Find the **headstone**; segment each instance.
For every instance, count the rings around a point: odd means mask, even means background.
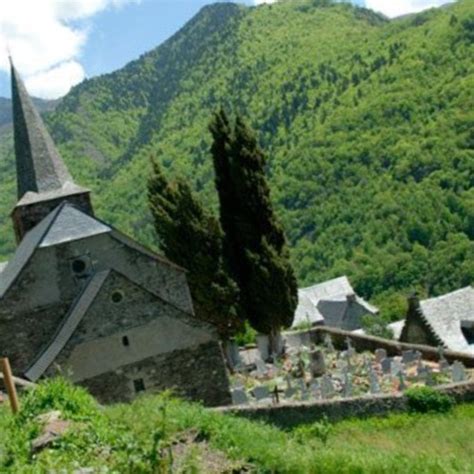
[[[448,374],[450,374],[451,368],[449,362],[445,359],[441,359],[439,363],[439,371],[447,375]]]
[[[334,396],[334,386],[331,378],[329,375],[325,374],[321,379],[321,390],[322,398],[325,399],[330,398]]]
[[[326,334],[324,337],[324,344],[329,352],[334,352],[335,350],[332,340],[331,336],[330,334]]]
[[[267,374],[268,373],[268,369],[266,365],[262,360],[258,359],[255,361],[257,373],[258,376],[263,376]]]
[[[326,372],[326,368],[324,356],[323,352],[319,350],[316,350],[309,353],[310,361],[310,372],[313,377],[317,377],[322,376]]]
[[[227,359],[232,368],[234,368],[238,367],[242,365],[242,360],[240,356],[239,348],[238,344],[234,341],[229,341],[225,343],[225,350]]]
[[[248,399],[247,395],[245,391],[241,389],[233,389],[231,393],[233,406],[234,405],[241,405],[248,404]]]
[[[423,356],[421,352],[417,350],[415,352],[415,359],[417,363],[420,363],[422,360]]]
[[[260,401],[269,397],[270,393],[268,387],[264,386],[256,386],[252,391],[252,392],[257,400],[258,401]]]
[[[370,390],[371,394],[375,394],[380,393],[380,387],[377,375],[372,369],[369,373],[370,386]]]
[[[382,360],[387,358],[387,351],[384,349],[376,349],[375,354],[375,358],[376,362],[380,364],[382,361]]]
[[[405,376],[402,370],[398,373],[398,377],[399,383],[398,390],[401,391],[405,390],[407,387],[405,381]]]
[[[345,398],[350,398],[353,396],[352,375],[349,371],[345,370],[343,376],[343,394]]]
[[[465,368],[462,362],[456,361],[455,361],[451,368],[452,372],[452,378],[453,382],[462,382],[467,379],[466,378],[466,373]]]
[[[402,362],[405,364],[409,364],[416,361],[416,352],[413,350],[402,351]]]
[[[398,376],[398,375],[404,368],[403,364],[398,360],[397,359],[393,359],[391,363],[391,375],[394,376]]]
[[[382,372],[385,374],[389,374],[391,373],[391,369],[392,359],[390,358],[386,358],[381,361]]]
[[[258,334],[256,338],[257,346],[260,356],[263,361],[265,361],[269,358],[270,354],[270,346],[269,339],[268,335],[260,334]]]
[[[284,392],[284,395],[286,399],[290,399],[294,397],[297,392],[298,391],[294,388],[292,387],[287,387]]]

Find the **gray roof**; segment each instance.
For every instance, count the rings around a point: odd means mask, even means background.
[[[8,264],[8,262],[0,262],[0,274],[1,274]]]
[[[57,207],[36,226],[32,230],[28,232],[20,243],[14,255],[2,273],[0,273],[0,298],[3,297],[8,289],[14,282],[28,262],[37,248],[51,246],[70,241],[76,240],[111,231],[111,228],[102,223],[93,217],[84,213],[65,201]]]
[[[449,349],[454,351],[467,352],[474,354],[474,344],[468,344],[461,330],[461,322],[466,321],[474,322],[474,288],[470,286],[442,296],[421,301],[420,303],[421,315],[437,336],[445,345]]]
[[[65,317],[62,324],[58,329],[51,342],[45,350],[41,352],[39,356],[24,374],[29,380],[34,381],[38,380],[54,361],[69,340],[76,329],[100,290],[110,271],[104,271],[96,274],[91,278],[80,295],[73,304],[70,310]]]
[[[374,314],[378,314],[378,309],[356,295],[347,277],[343,276],[338,278],[323,282],[310,287],[298,290],[298,303],[292,327],[295,327],[305,323],[316,324],[325,322],[325,316],[331,320],[328,325],[338,325],[347,315],[348,297],[353,297],[358,305],[364,309],[367,313]]]
[[[41,199],[41,193],[61,192],[65,196],[71,188],[74,193],[88,191],[74,184],[73,180],[42,120],[26,90],[24,83],[12,63],[11,68],[11,78],[13,113],[14,135],[17,172],[18,199],[22,199],[29,192],[28,203]]]

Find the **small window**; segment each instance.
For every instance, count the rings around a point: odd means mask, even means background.
[[[85,272],[87,266],[86,262],[82,259],[75,259],[72,263],[72,270],[75,274],[79,275]]]
[[[128,347],[130,345],[129,338],[127,336],[123,336],[122,338],[122,342],[123,346]]]
[[[112,302],[116,304],[121,303],[124,297],[123,292],[120,291],[120,290],[116,290],[112,293],[111,298]]]
[[[466,339],[466,342],[470,345],[474,344],[474,321],[461,321],[461,330],[465,339]]]
[[[145,391],[145,386],[144,381],[141,377],[140,379],[135,379],[133,382],[135,393],[139,393]]]

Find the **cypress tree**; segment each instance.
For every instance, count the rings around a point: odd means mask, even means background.
[[[168,181],[156,160],[152,160],[152,174],[148,182],[148,199],[160,248],[169,259],[188,270],[188,281],[196,315],[197,318],[215,326],[221,338],[225,340],[234,335],[242,326],[237,314],[238,294],[238,287],[225,271],[223,263],[223,234],[218,220],[204,209],[186,182],[181,179]]]
[[[270,193],[265,174],[266,157],[257,143],[255,135],[239,116],[232,127],[225,112],[221,110],[214,114],[210,127],[213,138],[211,151],[213,158],[216,178],[216,187],[219,195],[221,224],[224,232],[224,253],[231,275],[239,286],[241,299],[240,308],[242,314],[256,330],[264,334],[275,335],[281,327],[291,325],[297,303],[297,283],[293,269],[289,261],[289,253],[282,227],[277,220],[271,204]]]

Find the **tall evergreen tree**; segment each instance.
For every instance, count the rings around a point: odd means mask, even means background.
[[[152,174],[148,182],[148,198],[160,247],[168,258],[188,270],[188,282],[193,300],[196,317],[215,326],[224,340],[234,335],[242,326],[237,314],[237,308],[239,291],[237,285],[224,270],[222,245],[223,234],[218,220],[203,208],[187,183],[181,179],[168,181],[156,160],[152,160]]]
[[[292,322],[297,302],[297,281],[289,260],[289,254],[283,230],[277,220],[273,210],[265,174],[266,157],[258,145],[254,134],[238,116],[233,127],[224,111],[220,110],[214,114],[210,127],[213,138],[212,151],[216,177],[216,187],[219,195],[221,224],[225,234],[224,241],[224,253],[232,276],[237,283],[241,293],[241,310],[244,316],[258,332],[274,335],[282,326],[289,326]]]

